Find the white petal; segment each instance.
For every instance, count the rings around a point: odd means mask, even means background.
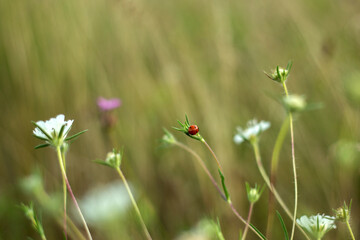
[[[236,144],[239,144],[243,142],[244,141],[243,137],[242,137],[238,134],[236,134],[233,139]]]
[[[59,114],[58,116],[57,114],[56,121],[60,122],[64,122],[65,118],[66,117],[62,114]]]

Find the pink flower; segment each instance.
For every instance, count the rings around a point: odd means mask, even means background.
[[[117,108],[120,107],[122,102],[121,101],[119,98],[106,99],[102,97],[99,97],[97,100],[97,104],[100,110],[103,111],[109,111]]]

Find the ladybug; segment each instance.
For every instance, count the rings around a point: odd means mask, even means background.
[[[191,135],[196,135],[199,131],[199,129],[197,125],[191,125],[188,129],[188,133]]]

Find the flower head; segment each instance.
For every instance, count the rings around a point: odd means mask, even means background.
[[[188,230],[181,233],[175,240],[191,240],[189,239],[195,240],[195,239],[199,240],[212,239],[223,240],[225,239],[221,231],[221,229],[219,221],[215,222],[214,220],[205,218],[201,220],[195,226]]]
[[[345,201],[343,206],[338,208],[339,209],[334,210],[335,214],[335,216],[336,220],[340,221],[345,222],[349,221],[350,218],[351,208],[352,201],[351,200],[349,206],[348,206]]]
[[[284,96],[282,100],[285,107],[289,112],[297,112],[305,110],[307,106],[307,104],[304,96],[293,94],[292,95]]]
[[[166,146],[175,144],[176,143],[176,139],[175,138],[167,129],[163,128],[164,134],[161,140],[162,144]]]
[[[263,187],[259,187],[256,183],[254,188],[251,188],[248,182],[246,182],[246,186],[247,196],[250,203],[254,203],[258,201],[263,192],[265,188],[265,184]]]
[[[63,114],[59,114],[59,115],[44,122],[45,121],[40,121],[36,122],[37,127],[33,130],[34,135],[38,137],[47,138],[48,135],[52,137],[56,137],[59,136],[62,127],[64,127],[62,135],[65,139],[70,130],[73,122],[75,120],[71,120],[65,121],[65,117]]]
[[[101,160],[95,160],[95,162],[115,169],[120,168],[121,163],[123,155],[123,150],[124,149],[120,150],[113,149],[113,151],[108,153],[106,157],[105,161]]]
[[[319,215],[321,214],[316,214],[318,215],[307,217],[308,216],[303,216],[296,220],[298,224],[308,232],[315,238],[317,239],[321,239],[326,233],[332,229],[336,229],[335,220],[335,218],[330,216],[326,216],[325,214]]]
[[[109,111],[117,108],[121,106],[121,100],[117,98],[108,99],[102,98],[104,97],[99,97],[97,100],[97,104],[100,110],[103,111]]]
[[[269,74],[269,73],[264,72],[269,78],[277,82],[282,83],[286,81],[289,75],[291,68],[292,64],[292,60],[291,62],[290,60],[286,68],[287,69],[280,68],[282,67],[277,66],[275,70],[273,70],[273,72]]]
[[[260,135],[260,133],[266,130],[271,126],[270,122],[265,121],[261,121],[258,123],[256,119],[255,119],[248,121],[246,130],[241,128],[242,127],[237,127],[237,132],[235,136],[234,137],[234,142],[237,144],[239,144],[245,141],[249,141],[250,142],[257,138],[258,135]]]
[[[127,212],[131,206],[131,202],[129,197],[127,196],[127,192],[126,188],[122,182],[119,180],[94,188],[87,192],[83,198],[79,203],[86,219],[89,224],[97,225],[102,224],[106,224],[111,221],[118,217],[125,217]],[[132,185],[133,184],[129,183],[131,190],[133,191]]]
[[[190,125],[187,115],[185,113],[185,121],[183,124],[182,122],[178,120],[179,125],[180,123],[181,128],[173,127],[173,129],[184,133],[188,136],[192,138],[200,141],[204,141],[204,138],[200,135],[198,126],[196,125]]]
[[[31,122],[35,125],[35,129],[33,131],[33,135],[38,138],[45,141],[47,143],[39,145],[34,148],[48,147],[46,146],[61,147],[65,142],[74,138],[87,131],[87,130],[82,131],[70,137],[67,136],[72,126],[74,120],[65,121],[65,117],[63,114],[59,114],[59,115],[46,121]]]

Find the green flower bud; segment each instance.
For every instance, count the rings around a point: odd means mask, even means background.
[[[351,205],[351,200],[349,206],[345,203],[345,201],[343,206],[338,208],[339,209],[334,210],[335,214],[335,219],[339,221],[345,222],[349,221],[350,217]]]
[[[109,152],[107,155],[105,162],[107,163],[114,168],[119,168],[121,164],[122,156],[122,155],[118,150],[117,152],[114,148],[113,152]]]
[[[181,132],[185,133],[188,136],[199,141],[204,142],[204,138],[200,135],[198,126],[196,125],[191,125],[189,122],[188,116],[185,113],[185,121],[183,124],[182,122],[178,120],[178,124],[179,123],[181,127],[180,128],[174,127],[172,128],[174,129]]]
[[[250,203],[254,203],[258,201],[265,188],[265,184],[261,189],[256,183],[254,188],[251,188],[248,182],[246,182],[246,186],[247,196]]]
[[[269,78],[275,81],[280,83],[284,83],[287,79],[289,75],[291,69],[292,63],[290,60],[286,68],[287,69],[282,68],[278,66],[276,68],[273,72],[269,74],[269,73],[264,72]]]
[[[176,143],[176,139],[175,138],[167,129],[163,128],[163,129],[165,133],[162,138],[161,140],[163,144],[164,143],[166,145],[171,145],[175,143]]]

